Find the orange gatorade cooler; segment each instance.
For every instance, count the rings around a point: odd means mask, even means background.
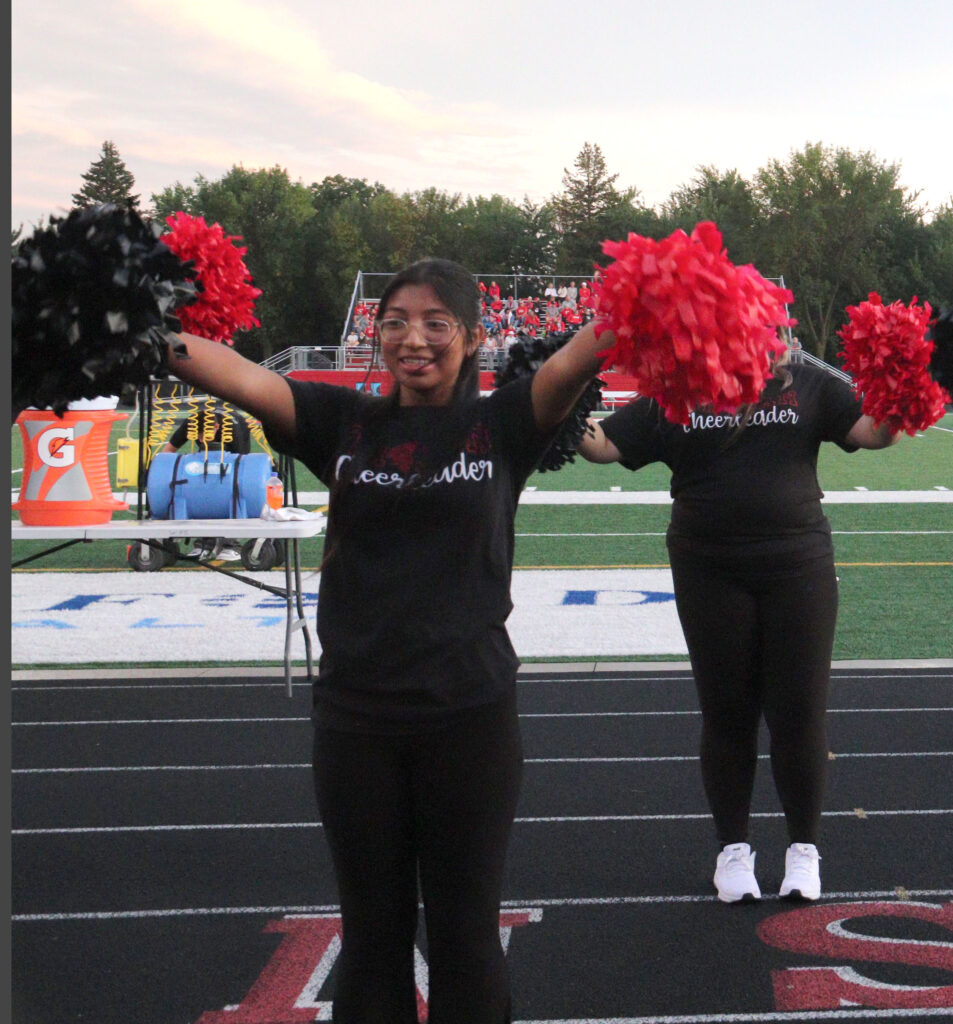
[[[24,458],[23,478],[18,500],[11,506],[20,513],[22,524],[40,526],[92,525],[109,522],[115,510],[128,510],[128,503],[114,500],[109,474],[108,447],[112,423],[129,417],[112,409],[73,407],[61,417],[49,410],[24,410],[17,418],[23,440]]]

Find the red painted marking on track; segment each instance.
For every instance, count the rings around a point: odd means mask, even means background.
[[[286,936],[242,1002],[236,1008],[204,1013],[195,1024],[304,1024],[316,1021],[316,1005],[303,1006],[297,1005],[317,966],[335,938],[340,939],[341,923],[338,917],[293,917],[269,922],[265,927],[264,932],[282,932]]]
[[[953,943],[900,939],[893,940],[847,933],[843,924],[859,918],[896,917],[917,919],[953,931],[953,904],[887,903],[875,902],[813,906],[774,916],[761,923],[757,930],[759,937],[768,944],[790,952],[842,960],[901,964],[953,971]],[[883,1009],[953,1008],[953,984],[936,986],[890,984],[865,977],[848,963],[832,967],[793,967],[772,972],[776,1008],[780,1011],[839,1008],[848,1004]]]
[[[242,1002],[236,1007],[204,1012],[195,1024],[302,1024],[331,1019],[331,1001],[318,998],[340,948],[341,922],[339,917],[302,917],[284,917],[268,923],[263,931],[284,933],[284,938]],[[500,931],[504,949],[508,947],[512,929],[541,919],[542,911],[534,909],[522,911],[505,911],[500,914]],[[419,1022],[427,1021],[427,988],[426,965],[419,957],[417,1000]]]

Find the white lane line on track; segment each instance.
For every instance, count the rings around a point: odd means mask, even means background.
[[[183,772],[248,771],[273,770],[312,770],[311,762],[295,763],[228,764],[224,765],[156,765],[92,766],[16,768],[12,769],[12,775],[160,772],[164,771]],[[525,764],[638,764],[680,762],[694,762],[698,760],[697,755],[576,757],[525,757]],[[953,751],[913,751],[909,752],[835,752],[833,760],[857,759],[953,757]],[[759,754],[757,760],[768,761],[771,755]]]
[[[204,677],[199,682],[149,683],[133,682],[85,684],[80,680],[68,683],[11,686],[11,692],[20,693],[45,692],[67,692],[79,694],[88,691],[134,691],[163,690],[264,689],[285,691],[284,681],[241,683],[209,680]],[[588,670],[583,672],[553,668],[552,676],[543,673],[519,676],[517,685],[564,683],[575,685],[599,683],[623,683],[642,684],[650,682],[692,682],[691,671],[685,669],[675,670],[662,675],[629,674],[608,676]],[[848,681],[898,681],[897,673],[886,670],[878,674],[836,673],[832,678],[832,684]],[[910,673],[902,670],[900,677],[903,681],[915,679],[938,679],[953,683],[953,676],[947,671]],[[311,688],[311,683],[300,679],[293,685]]]
[[[102,726],[111,724],[128,726],[149,725],[217,724],[258,724],[281,723],[303,723],[312,721],[309,716],[277,716],[273,717],[198,718],[154,719],[79,720],[69,721],[58,721],[46,720],[11,723],[20,726],[30,726],[41,727],[64,726],[76,727],[83,726]]]
[[[41,684],[33,685],[22,683],[11,686],[11,691],[23,693],[61,691],[79,694],[89,691],[117,691],[121,692],[159,690],[201,690],[229,689],[250,690],[261,689],[285,691],[285,684],[283,680],[242,683],[210,680],[204,677],[199,681],[170,683],[127,682],[128,676],[123,675],[124,682],[102,682],[86,684],[84,680],[78,679],[70,683]],[[654,682],[687,682],[692,680],[691,672],[686,669],[673,670],[663,675],[638,674],[634,681],[632,675],[605,676],[587,669],[580,675],[579,670],[560,670],[556,668],[552,676],[542,673],[518,677],[517,685],[545,683],[622,683],[635,681],[639,683]],[[921,676],[904,674],[902,678],[945,678],[949,673],[925,673]],[[293,680],[295,686],[311,688],[312,684],[305,679]],[[898,678],[895,674],[886,678]]]
[[[520,718],[560,718],[621,717],[654,717],[700,715],[700,710],[634,711],[586,712],[520,713]],[[827,714],[930,712],[946,712],[953,711],[953,707],[886,707],[884,708],[827,708]]]
[[[886,1020],[901,1019],[919,1020],[928,1017],[951,1017],[951,1008],[916,1008],[918,1009],[849,1010],[776,1011],[772,1012],[681,1015],[654,1015],[650,1017],[574,1018],[514,1021],[514,1024],[741,1024],[745,1022],[775,1022],[859,1020],[882,1019]]]
[[[179,908],[115,911],[57,912],[11,915],[11,921],[18,922],[116,920],[200,916],[280,914],[288,916],[336,916],[341,911],[338,904],[320,905],[294,905]],[[651,896],[569,897],[516,900],[503,900],[500,909],[511,910],[539,907],[568,908],[589,906],[604,907],[649,905],[670,903],[687,904],[713,903],[718,899],[715,895],[685,895]],[[820,902],[897,899],[896,890],[876,890],[855,892],[831,892],[823,894]],[[953,897],[953,889],[931,889],[927,890],[906,890],[906,895],[915,899]],[[764,894],[761,901],[779,901],[779,897],[772,894]]]
[[[186,824],[111,826],[90,826],[12,829],[10,835],[19,836],[144,833],[217,831],[255,831],[275,829],[292,830],[317,829],[323,827],[319,821],[301,822],[202,823]],[[710,820],[710,812],[693,814],[601,815],[515,817],[515,824],[566,824],[583,823],[587,824],[613,822],[681,821]],[[873,810],[864,808],[862,817],[931,817],[953,815],[953,808]],[[857,810],[823,811],[823,817],[860,817]],[[761,819],[783,819],[783,812],[754,812],[749,817]]]
[[[309,716],[279,716],[271,717],[141,719],[73,720],[44,720],[13,722],[13,727],[67,727],[123,725],[121,726],[203,724],[244,724],[303,723],[312,721]],[[700,716],[700,710],[667,710],[663,711],[634,711],[519,713],[519,719],[565,718],[670,717]],[[828,708],[828,714],[857,714],[940,713],[953,711],[953,707],[885,707],[881,708]]]
[[[23,693],[44,692],[66,692],[79,695],[88,691],[105,691],[132,692],[174,690],[205,690],[228,689],[250,690],[260,689],[285,691],[285,681],[250,683],[208,682],[184,683],[149,683],[135,682],[83,684],[81,680],[71,683],[27,685],[12,685],[11,692]],[[517,684],[562,683],[571,683],[575,685],[597,683],[624,683],[633,681],[631,676],[602,676],[588,669],[582,671],[569,669],[557,676],[549,676],[541,674],[519,679]],[[682,669],[663,676],[639,675],[636,680],[639,684],[651,682],[691,682],[693,678],[690,671]],[[945,678],[947,674],[925,674],[921,676],[903,676],[903,678]],[[294,681],[294,686],[311,688],[311,684],[305,680]]]

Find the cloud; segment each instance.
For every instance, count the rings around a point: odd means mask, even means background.
[[[11,138],[24,135],[52,136],[67,145],[84,146],[102,142],[84,126],[82,112],[85,105],[93,98],[93,94],[53,87],[41,87],[24,91],[13,91],[11,95]]]
[[[319,31],[311,21],[295,16],[279,5],[265,7],[245,0],[165,0],[161,5],[148,0],[127,0],[144,17],[182,36],[191,56],[199,65],[228,75],[246,88],[267,89],[282,93],[290,104],[366,123],[368,119],[380,125],[426,134],[440,134],[453,124],[454,116],[441,113],[428,95],[396,89],[354,72],[339,69],[320,41]],[[492,128],[489,119],[484,129]]]
[[[625,0],[601,0],[584,12],[561,0],[542,11],[491,0],[472,29],[473,3],[449,0],[435,19],[431,0],[384,6],[369,0],[127,0],[18,0],[12,11],[12,117],[14,220],[36,216],[16,197],[43,196],[45,209],[56,181],[64,182],[53,204],[66,204],[105,138],[115,141],[144,198],[175,182],[223,175],[231,166],[286,167],[291,177],[310,183],[330,174],[369,178],[400,192],[433,186],[451,191],[540,201],[561,190],[561,178],[585,141],[599,143],[620,186],[640,188],[645,202],[655,206],[707,164],[750,176],[770,159],[782,159],[809,141],[872,151],[885,160],[903,163],[903,180],[933,204],[950,196],[948,167],[938,158],[943,115],[953,102],[953,79],[939,63],[915,59],[923,43],[902,34],[884,52],[878,27],[843,16],[846,34],[829,33],[822,49],[808,45],[831,16],[829,5],[797,0],[802,17],[783,16],[787,51],[771,51],[778,25],[756,17],[754,43],[746,32],[753,1],[710,24],[700,0],[688,0],[677,15],[658,6],[634,19]],[[611,42],[571,32],[569,25],[612,27]],[[50,181],[30,184],[40,170]]]

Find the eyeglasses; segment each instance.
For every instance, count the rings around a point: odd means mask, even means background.
[[[427,318],[419,322],[419,333],[428,346],[435,349],[440,349],[449,345],[455,335],[459,322],[433,318]],[[376,328],[382,344],[395,345],[404,342],[410,335],[411,323],[403,318],[390,317],[377,321]]]

